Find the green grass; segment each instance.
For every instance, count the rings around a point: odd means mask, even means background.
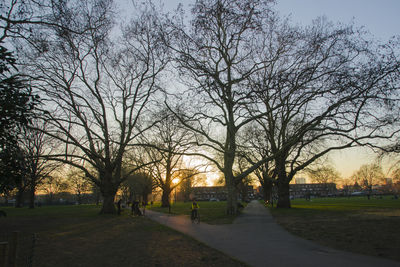
[[[201,221],[210,224],[228,224],[232,223],[236,216],[231,216],[226,214],[226,201],[213,202],[205,201],[199,201],[198,203],[200,207],[199,211],[201,219]],[[186,215],[189,217],[191,213],[191,202],[177,202],[171,205],[171,214],[180,215]],[[161,207],[161,203],[156,203],[149,209],[159,212],[168,213],[170,209]]]
[[[365,197],[338,198],[324,198],[312,199],[309,201],[302,199],[297,199],[292,201],[293,208],[306,208],[328,210],[339,210],[346,211],[350,210],[371,209],[377,208],[382,209],[396,209],[400,208],[400,201],[394,199],[390,196],[386,196],[381,199],[379,198],[372,198],[369,200]]]
[[[365,197],[339,198],[326,198],[312,199],[310,202],[303,199],[292,200],[292,209],[269,209],[277,222],[291,232],[302,237],[334,248],[351,251],[364,254],[388,258],[400,261],[400,236],[399,232],[400,218],[400,201],[388,196],[381,199],[372,198],[369,200]]]
[[[37,207],[34,209],[23,208],[5,207],[0,207],[1,210],[5,210],[9,216],[16,217],[39,217],[43,216],[60,218],[61,217],[77,216],[86,217],[97,216],[99,212],[99,206],[93,205],[60,205],[58,206],[47,206]]]
[[[84,205],[80,206],[45,206],[31,210],[24,208],[20,209],[0,207],[7,212],[7,218],[0,217],[0,239],[9,236],[14,231],[20,231],[18,266],[25,266],[26,256],[30,250],[30,242],[32,233],[37,233],[39,238],[36,242],[34,266],[154,266],[244,266],[243,264],[180,233],[152,221],[144,217],[132,217],[126,209],[121,216],[107,215],[98,215],[100,208],[93,205]]]

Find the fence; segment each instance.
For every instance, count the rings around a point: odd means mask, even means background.
[[[26,266],[30,267],[33,266],[34,255],[35,245],[37,238],[37,234],[23,234],[17,231],[10,233],[0,233],[0,267],[9,267]]]

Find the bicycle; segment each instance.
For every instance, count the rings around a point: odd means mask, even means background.
[[[199,224],[200,222],[200,215],[198,210],[192,210],[191,219],[192,223],[196,223]]]

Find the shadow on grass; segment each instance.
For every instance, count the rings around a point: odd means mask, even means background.
[[[337,199],[313,199],[313,201],[296,200],[292,202],[292,208],[288,209],[282,209],[270,208],[271,213],[277,222],[289,231],[294,234],[302,237],[337,249],[346,250],[358,253],[388,258],[400,261],[400,235],[398,234],[398,225],[400,225],[400,202],[389,198],[383,199],[373,199],[369,201],[364,198],[339,198]]]
[[[1,225],[0,234],[18,231],[24,236],[34,233],[38,234],[35,249],[34,266],[180,266],[244,266],[243,264],[186,236],[143,217],[133,217],[126,209],[121,216],[111,215],[97,215],[101,207],[91,206],[58,206],[56,207],[44,207],[32,210],[25,209],[7,209],[8,216],[0,220]],[[21,248],[19,261],[17,266],[25,266],[27,252]]]

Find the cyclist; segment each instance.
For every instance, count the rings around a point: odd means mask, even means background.
[[[194,200],[193,200],[191,208],[191,218],[192,222],[197,216],[198,218],[198,209],[200,208],[196,201]]]

